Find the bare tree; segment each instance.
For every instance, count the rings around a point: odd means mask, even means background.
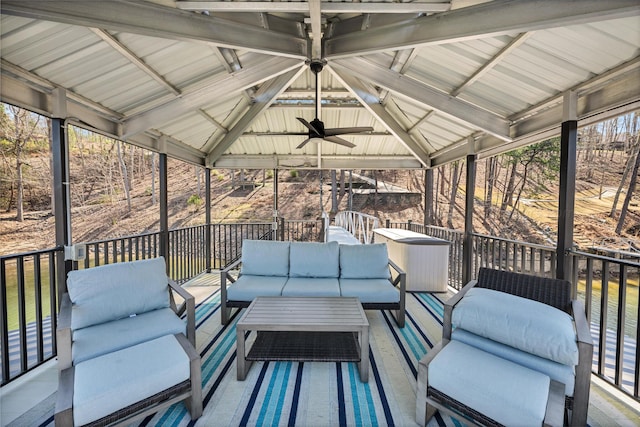
[[[11,106],[9,108],[13,117],[13,134],[11,135],[12,149],[15,156],[16,173],[15,177],[16,187],[16,220],[20,222],[24,221],[24,183],[23,168],[26,164],[24,157],[27,142],[31,141],[38,126],[40,121],[40,116],[35,116],[26,110]]]
[[[620,235],[622,231],[628,210],[629,205],[635,189],[638,177],[638,174],[640,166],[640,148],[636,152],[635,160],[626,196],[621,209],[620,215],[617,226],[615,231],[617,235]]]
[[[461,171],[459,165],[459,161],[453,162],[453,168],[451,172],[451,194],[447,219],[447,224],[449,228],[453,228],[453,214],[455,207],[458,188],[458,184],[460,176]],[[474,191],[472,189],[467,191]]]
[[[125,143],[119,141],[117,144],[117,151],[118,159],[120,166],[122,180],[125,193],[127,201],[128,211],[129,213],[132,209],[131,203],[130,186],[129,177],[126,164],[123,157],[121,145]]]
[[[336,214],[338,210],[338,206],[337,183],[337,174],[335,169],[331,169],[331,202],[332,200],[331,209],[331,214]]]

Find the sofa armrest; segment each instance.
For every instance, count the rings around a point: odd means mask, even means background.
[[[62,295],[56,330],[57,351],[58,359],[58,367],[59,371],[72,367],[72,335],[71,324],[72,304],[68,293],[66,292]]]
[[[593,342],[585,312],[582,302],[578,300],[572,300],[571,304],[572,314],[575,324],[578,349],[578,364],[575,369],[576,375],[574,390],[573,407],[571,425],[586,425],[590,390],[591,370],[593,354]]]
[[[234,283],[236,279],[230,274],[231,270],[237,269],[242,263],[242,257],[229,265],[220,271],[221,300],[226,302],[227,288],[227,279],[230,283]]]
[[[462,290],[461,290],[448,300],[444,304],[443,329],[443,339],[450,340],[452,331],[452,313],[454,308],[458,304],[468,291],[472,288],[477,285],[477,280],[471,280],[468,284],[464,286]]]
[[[406,273],[396,264],[393,261],[389,260],[389,265],[398,275],[392,282],[394,286],[399,286],[400,296],[400,308],[397,312],[396,317],[397,322],[400,327],[404,327],[405,321],[406,287]]]
[[[184,301],[180,308],[176,307],[172,296],[172,306],[177,315],[182,315],[186,310],[187,330],[187,338],[195,348],[195,297],[171,279],[169,279],[168,284],[171,290],[179,295]]]

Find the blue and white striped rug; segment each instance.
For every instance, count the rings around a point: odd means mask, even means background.
[[[194,425],[201,426],[386,426],[400,426],[415,425],[415,395],[417,362],[441,338],[442,302],[437,296],[426,294],[407,294],[407,320],[405,328],[398,328],[389,312],[367,311],[370,324],[370,378],[368,383],[360,382],[356,363],[264,362],[254,363],[245,381],[236,381],[235,325],[239,315],[225,328],[220,325],[218,291],[198,306],[196,317],[198,334],[197,339],[202,362],[204,414]],[[180,426],[193,425],[184,405],[180,403],[143,421],[141,426]],[[438,414],[429,424],[434,425],[454,425],[451,419],[443,420]]]

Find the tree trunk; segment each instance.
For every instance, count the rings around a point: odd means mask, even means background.
[[[16,143],[16,182],[17,186],[16,209],[16,220],[21,223],[24,219],[23,210],[23,203],[24,187],[22,171],[23,162],[22,159],[22,144]]]
[[[151,167],[151,185],[152,205],[155,206],[156,204],[156,189],[155,185],[156,177],[157,159],[157,155],[156,152],[152,152]]]
[[[640,167],[640,150],[638,150],[636,155],[635,162],[629,184],[628,190],[620,213],[620,217],[615,231],[617,235],[621,234],[624,223],[630,202],[632,197],[635,190],[637,180],[638,176],[638,171]]]
[[[130,188],[129,177],[126,165],[123,158],[121,146],[122,142],[117,143],[117,151],[118,159],[120,166],[123,185],[127,202],[128,212],[131,212],[132,208],[131,205]]]
[[[455,207],[456,203],[456,199],[458,187],[458,179],[459,163],[460,162],[456,161],[453,168],[452,172],[451,181],[451,195],[449,205],[448,215],[447,220],[447,224],[449,228],[453,228],[453,214]]]
[[[338,206],[337,183],[337,174],[335,169],[331,170],[331,202],[332,200],[331,207],[331,214],[334,215],[338,212]]]
[[[513,194],[515,190],[515,180],[517,167],[517,163],[514,162],[510,169],[508,181],[503,197],[502,203],[500,209],[501,216],[506,210],[507,206],[513,206]]]
[[[631,154],[627,160],[620,183],[616,192],[613,202],[610,214],[608,215],[612,218],[614,218],[617,209],[617,205],[622,189],[630,171],[632,169],[634,157],[636,153],[640,152],[640,146],[638,146],[636,150],[632,150]]]
[[[341,170],[340,175],[340,181],[339,192],[339,196],[342,197],[344,196],[346,190],[345,187],[345,171],[343,170]]]

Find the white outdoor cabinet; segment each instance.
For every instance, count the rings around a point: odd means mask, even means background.
[[[374,230],[374,237],[375,243],[386,243],[390,259],[406,272],[406,290],[424,292],[446,292],[448,281],[449,249],[451,242],[408,230],[385,228],[379,228]]]

